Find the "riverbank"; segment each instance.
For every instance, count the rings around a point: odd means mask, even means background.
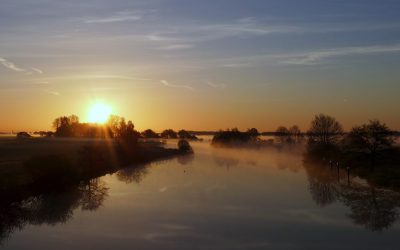
[[[31,138],[20,140],[13,138],[0,138],[0,190],[3,200],[19,200],[34,194],[65,188],[83,181],[98,177],[106,174],[115,172],[123,167],[165,159],[184,154],[187,154],[175,148],[164,148],[162,144],[158,142],[140,142],[134,145],[123,145],[111,139],[62,138]]]

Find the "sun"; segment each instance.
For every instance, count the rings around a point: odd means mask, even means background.
[[[105,123],[108,119],[112,112],[112,107],[103,103],[95,103],[94,105],[90,107],[88,115],[88,121],[91,123]]]

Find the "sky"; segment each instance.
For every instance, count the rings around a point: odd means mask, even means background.
[[[1,0],[0,8],[0,131],[43,130],[51,129],[52,120],[58,116],[76,114],[85,122],[91,105],[101,102],[111,106],[115,114],[131,119],[139,130],[150,128],[159,131],[165,129],[215,130],[236,127],[243,129],[255,127],[262,131],[273,131],[280,125],[289,126],[296,124],[306,131],[314,114],[323,113],[336,117],[348,129],[372,119],[380,119],[393,129],[400,130],[399,94],[400,90],[400,1],[396,0],[207,0],[198,1],[180,0],[17,0]]]

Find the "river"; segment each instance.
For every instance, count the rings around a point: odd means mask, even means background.
[[[195,155],[157,162],[137,168],[126,168],[116,173],[93,180],[83,189],[49,197],[43,197],[27,203],[24,207],[34,207],[28,220],[25,214],[19,224],[15,222],[1,222],[2,248],[7,249],[218,249],[397,249],[400,244],[400,229],[398,221],[400,199],[399,193],[370,186],[365,181],[324,165],[315,166],[305,159],[302,148],[268,149],[215,149],[206,142],[192,143]]]

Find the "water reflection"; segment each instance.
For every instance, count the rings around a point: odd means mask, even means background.
[[[336,167],[324,160],[320,160],[313,155],[306,154],[303,161],[308,180],[310,193],[315,203],[322,207],[327,206],[336,202],[340,202],[349,208],[351,212],[346,215],[354,224],[363,226],[370,231],[381,231],[390,228],[399,217],[400,201],[400,193],[389,189],[380,188],[369,182],[352,175],[347,171]]]
[[[186,249],[201,248],[230,249],[235,247],[242,249],[264,249],[270,246],[274,249],[292,249],[297,246],[302,249],[322,249],[327,245],[337,248],[342,237],[354,241],[344,248],[353,249],[355,243],[369,247],[370,242],[377,244],[391,240],[390,246],[394,246],[393,242],[398,243],[396,222],[399,216],[400,194],[392,190],[380,188],[346,171],[330,164],[327,155],[305,153],[301,147],[242,150],[238,149],[213,149],[199,143],[195,147],[195,154],[174,159],[120,170],[115,174],[91,180],[61,192],[35,196],[16,203],[0,203],[0,237],[3,242],[15,232],[21,230],[5,246],[11,248],[24,247],[37,236],[45,235],[36,245],[40,247],[49,244],[46,234],[67,232],[66,236],[60,234],[57,239],[64,242],[76,239],[76,245],[83,243],[99,249],[107,249],[114,247],[120,249],[130,249],[134,247],[141,249]],[[29,225],[43,226],[39,229],[35,227],[25,227]],[[373,234],[369,231],[385,232],[381,234]],[[81,209],[91,213],[80,213]],[[46,225],[54,226],[49,229]]]
[[[126,168],[119,170],[116,174],[118,180],[128,184],[133,182],[138,183],[142,181],[144,177],[144,176],[148,174],[148,170],[147,165],[141,165],[134,168]]]
[[[177,162],[181,165],[187,165],[191,164],[194,160],[195,158],[195,154],[188,154],[184,155],[181,155],[177,157]]]
[[[49,225],[53,226],[59,224],[65,223],[73,217],[74,210],[80,207],[83,210],[87,210],[94,211],[100,207],[108,194],[108,189],[103,181],[99,179],[94,179],[64,190],[30,197],[21,201],[14,202],[0,201],[0,245],[16,230],[21,230],[28,225]]]

